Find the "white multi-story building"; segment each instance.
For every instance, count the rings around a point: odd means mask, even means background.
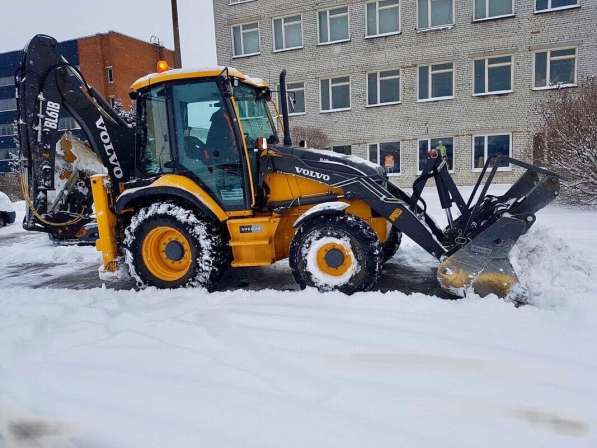
[[[597,3],[593,0],[214,0],[218,64],[235,67],[248,74],[264,78],[275,87],[281,69],[287,68],[292,127],[317,128],[325,133],[333,150],[355,154],[385,166],[394,181],[403,185],[411,183],[418,173],[423,154],[432,146],[445,145],[457,183],[473,183],[488,156],[501,153],[532,160],[533,141],[538,121],[537,105],[557,88],[575,88],[583,78],[597,74]],[[500,167],[499,181],[511,181],[516,174],[510,166]]]

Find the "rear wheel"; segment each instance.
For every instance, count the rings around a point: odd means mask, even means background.
[[[368,290],[375,286],[381,271],[381,248],[376,235],[367,223],[356,217],[348,215],[321,215],[313,218],[300,225],[291,244],[289,262],[296,281],[303,288],[307,286],[315,287],[322,291],[338,290],[348,294]]]
[[[125,258],[130,273],[135,279],[139,287],[152,286],[160,288],[170,288],[198,286],[212,289],[216,286],[228,263],[228,249],[225,243],[225,239],[219,227],[211,221],[197,216],[194,212],[177,205],[168,203],[159,203],[142,209],[134,215],[125,232],[124,249]]]

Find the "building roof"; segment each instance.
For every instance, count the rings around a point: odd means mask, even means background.
[[[259,78],[252,78],[245,75],[235,68],[219,66],[191,69],[174,69],[159,73],[154,73],[144,76],[133,83],[131,87],[131,91],[137,91],[144,88],[161,83],[178,80],[189,79],[193,79],[222,76],[227,72],[228,76],[239,79],[244,82],[261,88],[268,87],[267,83],[263,80]]]

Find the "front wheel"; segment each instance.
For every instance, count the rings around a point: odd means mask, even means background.
[[[210,220],[198,217],[194,212],[178,205],[169,203],[157,203],[140,210],[135,214],[125,232],[124,247],[125,259],[132,277],[136,280],[139,287],[152,286],[160,288],[172,288],[197,286],[212,289],[216,286],[227,265],[228,259],[228,251],[223,234],[219,227]]]
[[[291,243],[289,261],[295,279],[302,288],[308,286],[317,288],[321,291],[338,290],[347,294],[369,290],[374,287],[381,272],[381,248],[377,236],[366,222],[354,216],[348,215],[322,215],[313,218],[300,225]]]

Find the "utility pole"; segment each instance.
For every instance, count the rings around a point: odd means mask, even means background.
[[[180,39],[179,27],[178,14],[177,0],[171,0],[172,10],[172,15],[173,31],[175,50],[175,68],[181,68],[182,66]]]

